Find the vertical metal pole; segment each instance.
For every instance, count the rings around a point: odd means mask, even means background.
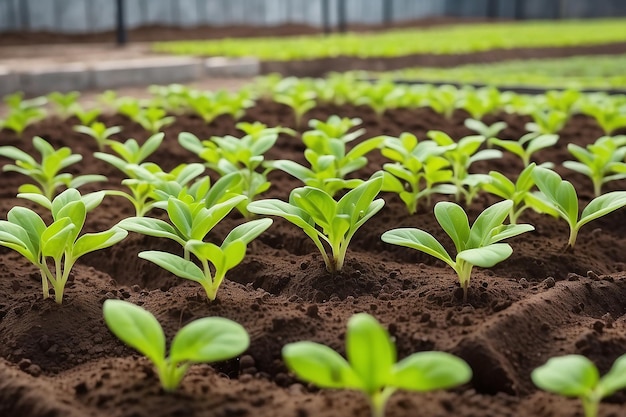
[[[384,25],[389,25],[392,23],[393,17],[393,0],[382,0],[383,4],[383,21]]]
[[[116,34],[117,43],[120,47],[127,43],[127,33],[126,29],[125,20],[124,0],[116,0]]]
[[[330,16],[330,6],[329,1],[331,0],[321,0],[321,9],[322,21],[324,33],[328,35],[331,31]]]
[[[30,9],[29,0],[21,0],[18,2],[20,17],[20,23],[22,27],[21,29],[29,30],[30,28]]]
[[[339,32],[344,33],[346,32],[347,28],[347,15],[346,0],[339,0],[337,1],[338,7],[337,13],[338,21],[338,28]]]

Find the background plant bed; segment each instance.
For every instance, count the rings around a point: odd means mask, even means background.
[[[279,220],[253,244],[244,263],[230,273],[215,302],[209,303],[199,287],[179,279],[136,256],[141,249],[177,250],[171,243],[134,234],[113,248],[80,258],[62,306],[41,298],[39,274],[16,254],[0,248],[0,330],[0,414],[8,416],[202,416],[366,416],[369,406],[357,392],[319,391],[303,385],[286,372],[279,350],[287,342],[310,339],[342,350],[345,324],[352,313],[366,311],[378,318],[395,338],[401,358],[415,351],[436,349],[453,352],[468,361],[476,374],[470,384],[452,391],[425,394],[396,393],[390,402],[388,416],[414,415],[417,408],[423,416],[570,416],[579,413],[579,403],[536,391],[529,379],[530,371],[551,356],[579,352],[593,359],[604,373],[626,345],[626,289],[623,211],[616,212],[583,228],[575,252],[561,252],[567,238],[567,226],[562,221],[528,212],[521,220],[535,225],[537,231],[512,239],[513,256],[490,271],[477,270],[470,287],[468,305],[462,303],[455,273],[422,253],[384,244],[379,236],[391,227],[420,227],[445,240],[432,214],[432,205],[409,217],[403,204],[393,195],[384,195],[387,206],[358,232],[349,249],[345,270],[339,276],[329,276],[314,248],[295,227]],[[213,366],[195,365],[176,394],[163,394],[150,364],[111,336],[104,324],[100,307],[106,298],[121,298],[143,305],[158,317],[170,338],[179,327],[196,318],[217,315],[239,321],[251,334],[251,347],[242,358]],[[363,118],[368,137],[409,131],[424,139],[426,130],[441,129],[457,138],[471,133],[461,123],[468,115],[458,110],[450,122],[428,109],[387,111],[380,122],[368,107],[323,106],[306,115],[324,120],[331,114]],[[565,145],[570,142],[587,145],[603,134],[593,119],[577,115],[563,128],[558,146],[538,152],[535,160],[556,162],[558,172],[576,186],[583,204],[591,198],[589,179],[561,168],[559,163],[570,158]],[[40,135],[55,146],[66,145],[85,156],[76,173],[104,172],[114,187],[122,177],[91,156],[96,144],[71,130],[72,123],[50,118],[28,128],[23,138]],[[164,145],[151,159],[166,169],[194,159],[175,140],[179,131],[190,131],[201,137],[237,133],[232,119],[225,115],[207,126],[197,117],[183,116],[167,129]],[[87,219],[86,230],[102,230],[132,213],[124,201],[109,197]],[[263,101],[247,111],[244,120],[291,126],[294,118],[288,107]],[[4,172],[0,192],[0,213],[3,218],[11,206],[29,204],[13,196],[25,178]],[[265,158],[284,158],[304,162],[300,140],[283,136]],[[474,173],[496,169],[512,177],[522,169],[516,157],[506,156],[501,160],[477,164]],[[266,197],[284,198],[301,183],[278,171],[271,176],[274,185]],[[506,139],[519,137],[528,118],[505,114],[490,117],[485,121],[506,120],[509,126],[501,136]],[[121,116],[105,116],[103,122],[124,125],[123,136],[144,140],[148,134]],[[609,398],[601,408],[601,416],[619,416],[626,402],[624,393]],[[0,142],[30,150],[30,140],[19,140],[12,132],[1,131]],[[210,235],[219,239],[242,219],[233,214]],[[470,208],[471,217],[496,200],[482,194]],[[359,175],[364,178],[379,168],[385,159],[373,154],[371,164]],[[624,189],[624,182],[614,182],[607,189]]]

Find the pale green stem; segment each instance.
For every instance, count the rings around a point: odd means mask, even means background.
[[[49,297],[49,291],[48,278],[42,266],[40,266],[40,271],[42,279],[43,298],[45,299]]]
[[[386,387],[381,391],[377,391],[373,393],[369,396],[371,410],[371,417],[384,417],[385,413],[385,408],[388,400],[395,390],[395,389],[390,387]]]
[[[217,290],[213,280],[209,264],[207,259],[201,259],[202,264],[204,273],[206,279],[201,284],[206,293],[208,298],[212,301],[215,300]]]
[[[601,190],[603,183],[602,178],[596,179],[598,178],[593,178],[595,179],[592,179],[594,191],[594,197],[597,197],[601,195]]]
[[[596,396],[585,397],[581,398],[582,403],[585,417],[597,417],[598,413],[599,405],[599,400],[594,397]]]
[[[162,386],[165,391],[172,392],[176,390],[187,371],[189,367],[189,364],[184,364],[180,366],[169,361],[169,359],[165,359],[165,360],[161,366],[157,366],[160,380]]]
[[[470,283],[471,273],[473,266],[472,264],[459,260],[455,269],[458,275],[460,284],[463,291],[463,303],[467,303],[467,298],[468,288]]]
[[[578,229],[576,226],[570,226],[570,233],[568,241],[568,247],[573,249],[577,239]]]

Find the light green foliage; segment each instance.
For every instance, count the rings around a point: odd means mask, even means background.
[[[77,105],[78,105],[77,101],[81,94],[77,91],[72,91],[65,94],[55,91],[50,93],[46,96],[48,101],[53,104],[55,108],[57,113],[62,119],[66,119],[72,115]]]
[[[510,140],[504,140],[496,138],[489,139],[490,144],[498,146],[515,155],[521,158],[524,167],[529,166],[532,155],[539,150],[553,146],[558,142],[559,136],[555,134],[537,134],[532,132],[522,136],[518,141]],[[552,165],[551,163],[547,163],[548,167]]]
[[[361,124],[361,119],[355,118],[341,118],[333,114],[327,121],[311,120],[310,125],[313,129],[303,133],[302,139],[306,147],[304,154],[305,158],[310,164],[310,168],[305,167],[293,161],[287,160],[280,160],[269,162],[265,165],[282,170],[302,181],[305,185],[323,190],[332,196],[340,190],[347,188],[353,188],[362,183],[361,179],[344,179],[347,175],[366,166],[368,161],[366,155],[378,147],[384,141],[383,137],[372,138],[362,141],[348,151],[345,145],[364,134],[364,128],[349,132],[349,130]]]
[[[231,114],[235,120],[239,119],[243,116],[246,109],[252,106],[253,102],[251,93],[247,90],[243,89],[235,93],[222,90],[213,92],[193,90],[188,92],[182,100],[181,106],[190,108],[194,112],[200,116],[207,123],[209,123],[219,116],[225,114]],[[172,97],[168,96],[168,105],[171,106]]]
[[[493,113],[501,107],[500,91],[493,87],[478,88],[468,87],[464,87],[460,92],[460,97],[457,105],[468,112],[473,119],[479,120],[486,115]],[[496,126],[502,126],[492,135],[484,135],[488,138],[495,136],[499,131],[506,127],[506,123],[502,122],[498,122],[494,124],[494,131]],[[483,133],[476,131],[480,134],[484,134]]]
[[[574,354],[551,358],[543,365],[532,371],[531,378],[535,385],[544,390],[568,397],[575,397],[580,399],[582,403],[585,417],[597,417],[601,400],[626,387],[626,355],[622,355],[616,360],[608,373],[601,377],[596,366],[586,357]]]
[[[507,123],[502,121],[496,122],[489,126],[484,123],[480,120],[476,119],[467,119],[464,121],[464,125],[478,134],[485,137],[488,142],[493,138],[497,138],[498,134],[507,127]]]
[[[138,165],[145,161],[148,157],[158,149],[164,138],[164,133],[158,133],[153,135],[149,138],[141,145],[134,139],[129,139],[124,143],[113,141],[107,142],[110,147],[118,156],[107,153],[99,152],[95,152],[93,156],[110,164],[125,174],[130,178],[133,178],[133,172],[128,168],[133,165]]]
[[[141,307],[122,300],[106,300],[103,306],[103,313],[105,321],[112,333],[127,345],[137,350],[151,361],[155,365],[162,387],[167,391],[173,391],[177,389],[190,366],[196,363],[208,363],[221,361],[233,358],[244,352],[249,346],[249,336],[245,329],[239,324],[228,319],[220,317],[208,317],[195,320],[181,328],[174,337],[171,344],[169,355],[166,357],[166,339],[161,325],[151,313]]]
[[[509,214],[509,220],[510,224],[515,224],[523,211],[530,208],[540,213],[545,213],[557,216],[556,211],[531,191],[535,185],[534,181],[532,177],[532,172],[536,167],[535,163],[530,163],[519,175],[515,183],[499,172],[492,170],[489,174],[491,181],[483,185],[483,190],[507,200],[514,201]]]
[[[79,120],[81,125],[86,126],[90,125],[96,122],[96,120],[103,111],[99,108],[95,107],[90,109],[85,109],[78,105],[74,109],[74,114]]]
[[[530,113],[534,121],[527,123],[525,127],[530,133],[537,135],[550,135],[555,134],[563,128],[569,117],[568,113],[559,110],[549,109],[536,109]]]
[[[372,108],[375,112],[379,120],[381,120],[385,111],[388,109],[398,107],[399,101],[403,94],[404,88],[390,81],[381,80],[375,83],[367,83],[359,84],[360,87],[358,96],[354,97],[354,103],[358,105],[366,105]]]
[[[315,91],[310,88],[308,84],[302,82],[296,77],[288,77],[283,79],[275,86],[272,99],[277,102],[288,106],[293,110],[295,119],[295,128],[301,127],[303,117],[305,113],[315,107],[317,103],[316,100],[317,97]]]
[[[563,180],[556,172],[542,167],[538,167],[533,171],[532,176],[537,186],[541,192],[540,197],[555,210],[559,217],[560,217],[568,223],[570,229],[570,233],[567,245],[568,248],[574,248],[578,233],[581,227],[593,220],[626,206],[626,191],[616,191],[604,194],[591,200],[583,210],[579,218],[579,212],[578,197],[574,186],[568,181]]]
[[[104,232],[83,234],[79,237],[84,224],[87,212],[99,204],[104,196],[103,192],[93,193],[87,196],[81,196],[77,190],[70,188],[60,194],[51,202],[39,194],[31,195],[30,198],[50,209],[53,220],[51,224],[47,226],[38,214],[28,208],[14,207],[8,212],[6,221],[0,221],[0,244],[18,252],[40,269],[44,299],[49,297],[49,283],[55,289],[55,301],[61,304],[65,286],[72,268],[78,258],[87,253],[109,247],[122,240],[127,235],[126,231],[116,226]]]
[[[622,96],[612,97],[602,93],[587,95],[581,106],[582,112],[595,118],[597,122],[604,131],[606,135],[610,135],[617,129],[626,126],[626,99]]]
[[[431,351],[415,353],[397,362],[396,348],[388,333],[375,318],[365,313],[352,315],[348,322],[346,334],[346,352],[347,360],[328,346],[306,341],[287,344],[282,351],[283,359],[290,370],[303,380],[322,388],[331,388],[359,390],[366,395],[370,403],[372,417],[384,417],[386,402],[396,390],[401,389],[422,392],[451,388],[468,382],[472,375],[471,368],[462,359],[444,352]]]
[[[258,219],[237,226],[228,234],[220,246],[203,241],[207,234],[217,224],[238,204],[246,198],[240,195],[232,197],[223,202],[207,207],[205,201],[195,201],[189,193],[182,198],[170,197],[166,208],[171,224],[159,219],[143,217],[133,217],[122,220],[119,226],[125,229],[150,236],[168,238],[180,244],[184,249],[184,257],[161,251],[144,251],[139,253],[139,257],[150,261],[165,269],[179,277],[197,282],[202,286],[210,300],[214,300],[227,271],[238,265],[245,257],[247,245],[271,225],[272,219]],[[190,258],[191,253],[199,260],[202,268],[198,267]]]
[[[213,137],[209,140],[201,141],[193,134],[183,131],[179,136],[179,143],[186,149],[196,154],[205,161],[207,166],[221,175],[237,173],[241,176],[240,188],[238,192],[248,198],[238,208],[246,217],[250,216],[246,208],[249,202],[254,201],[255,197],[268,190],[272,183],[267,179],[267,175],[272,169],[271,165],[263,166],[264,154],[273,147],[281,133],[292,135],[296,134],[293,130],[279,127],[269,128],[264,124],[257,122],[255,123],[239,123],[235,126],[246,134],[241,139],[233,136]]]
[[[356,232],[365,222],[383,208],[384,204],[384,199],[375,199],[381,189],[383,181],[382,173],[375,174],[368,180],[348,192],[338,201],[334,200],[326,191],[309,186],[293,189],[287,202],[275,199],[261,200],[252,203],[247,207],[253,213],[279,216],[301,228],[307,236],[312,239],[324,260],[327,270],[333,274],[342,270],[348,245]],[[330,247],[331,257],[327,253],[325,244]]]
[[[108,127],[103,123],[95,121],[88,125],[82,125],[74,126],[74,130],[80,133],[82,133],[91,137],[95,140],[98,146],[98,151],[103,152],[106,145],[108,145],[111,141],[110,137],[121,132],[121,126],[116,126]]]
[[[5,119],[0,121],[0,129],[4,128],[12,130],[21,136],[26,128],[32,124],[46,117],[47,112],[41,107],[47,103],[47,98],[43,96],[25,100],[23,92],[17,92],[6,96],[3,99],[9,110]]]
[[[37,162],[34,158],[25,152],[13,146],[0,146],[0,156],[15,160],[15,164],[8,164],[3,166],[3,171],[12,171],[28,176],[37,184],[25,184],[19,187],[18,193],[36,193],[45,196],[48,200],[52,200],[58,188],[64,186],[68,188],[76,188],[89,183],[108,180],[103,175],[82,175],[74,177],[71,173],[61,173],[62,170],[82,160],[82,156],[78,154],[72,154],[70,147],[63,147],[56,150],[46,141],[39,137],[33,137],[33,146],[41,154],[41,162]]]
[[[385,172],[382,190],[397,193],[406,206],[410,214],[414,214],[417,210],[419,200],[426,197],[428,205],[432,194],[452,194],[456,193],[456,187],[449,183],[452,179],[452,172],[449,168],[451,163],[441,156],[447,149],[433,141],[418,141],[414,134],[404,133],[398,138],[386,137],[381,148],[381,154],[394,162],[382,165]]]
[[[477,161],[501,158],[503,153],[499,150],[489,149],[478,150],[486,139],[486,137],[479,135],[475,135],[464,137],[455,142],[447,133],[440,131],[428,131],[427,136],[446,149],[442,156],[449,161],[451,166],[453,175],[451,181],[456,188],[455,197],[457,202],[459,202],[462,194],[468,207],[483,184],[489,181],[488,176],[481,174],[469,174],[470,165]]]
[[[579,161],[564,161],[563,166],[567,168],[580,173],[589,177],[593,183],[594,193],[596,197],[600,195],[603,184],[612,181],[626,178],[626,163],[623,161],[626,156],[626,136],[623,135],[614,137],[606,136],[597,139],[595,143],[588,145],[586,149],[578,145],[572,143],[568,144],[568,151]]]
[[[473,266],[489,268],[506,259],[512,254],[512,248],[507,244],[498,242],[535,229],[532,225],[524,224],[502,224],[513,207],[513,200],[504,200],[493,205],[484,210],[477,218],[471,228],[465,211],[457,204],[450,202],[440,202],[435,205],[434,213],[438,222],[454,243],[457,253],[454,260],[448,253],[441,244],[428,232],[414,228],[400,228],[387,231],[380,237],[384,242],[416,249],[443,261],[457,273],[463,293],[463,301],[467,301],[467,292],[470,281]]]
[[[150,107],[140,109],[138,113],[134,115],[133,120],[141,125],[144,129],[153,134],[160,132],[165,126],[172,124],[175,120],[175,116],[166,116],[166,112],[161,108],[153,106],[148,106]]]

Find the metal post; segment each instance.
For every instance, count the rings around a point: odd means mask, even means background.
[[[331,30],[330,15],[330,6],[329,1],[331,0],[321,0],[321,10],[323,29],[325,34],[330,34]]]
[[[488,0],[487,3],[487,17],[490,18],[494,18],[498,17],[498,0]]]
[[[393,17],[393,0],[382,0],[383,4],[383,21],[384,25],[389,25],[392,23]]]
[[[338,4],[337,16],[338,18],[338,28],[339,32],[344,33],[346,32],[347,28],[347,17],[346,0],[338,0],[337,4]]]
[[[127,34],[125,22],[125,7],[124,0],[116,0],[116,34],[117,43],[120,47],[127,43]]]
[[[22,0],[18,2],[19,9],[21,29],[29,30],[30,28],[30,8],[29,1],[27,0]]]

